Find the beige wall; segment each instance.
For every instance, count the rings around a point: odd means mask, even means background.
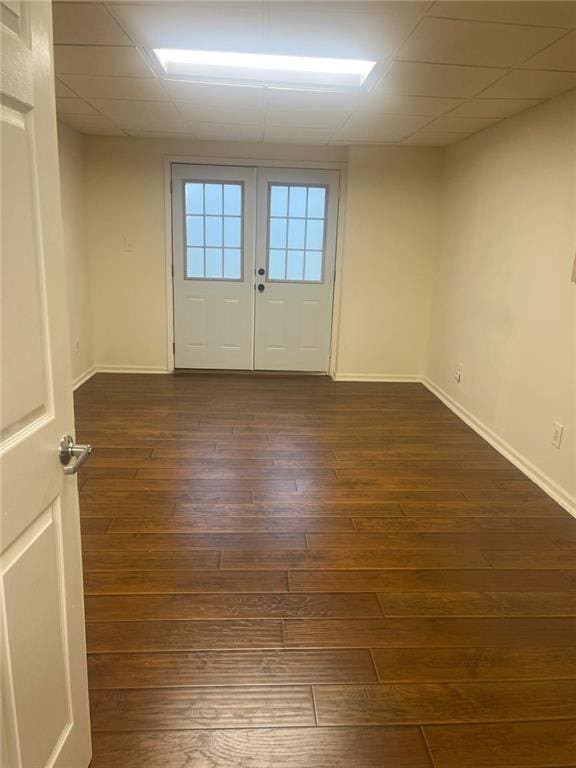
[[[423,373],[436,237],[441,151],[436,149],[371,147],[351,149],[348,161],[348,178],[339,341],[337,374],[362,378],[374,376],[419,376]],[[269,145],[217,144],[93,137],[87,138],[87,232],[92,274],[96,360],[101,367],[166,370],[166,294],[164,156],[251,158],[260,163],[268,159],[289,161],[342,162],[348,157],[347,149]]]
[[[85,231],[85,171],[83,145],[84,137],[68,126],[58,122],[58,134],[65,259],[66,263],[67,293],[70,322],[70,348],[73,380],[77,380],[93,366],[94,362],[89,269]]]
[[[92,278],[96,358],[98,365],[110,368],[166,371],[167,367],[166,340],[167,336],[164,159],[166,155],[213,158],[254,159],[255,163],[269,160],[341,162],[347,155],[342,147],[320,148],[279,145],[217,144],[171,140],[89,137],[86,144],[87,178],[87,236]]]
[[[370,147],[351,147],[349,153],[342,289],[337,366],[337,374],[342,378],[420,377],[424,371],[438,225],[442,153],[440,149],[374,146]]]
[[[449,149],[446,154],[442,228],[429,355],[428,373],[432,381],[519,455],[534,465],[536,474],[576,502],[575,412],[576,408],[576,287],[570,280],[576,244],[576,94],[572,93],[508,120]],[[567,426],[561,451],[550,445],[554,420]],[[453,374],[458,362],[463,364],[463,383],[455,383]]]

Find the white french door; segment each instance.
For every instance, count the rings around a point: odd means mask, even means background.
[[[232,369],[251,369],[253,357],[252,335],[253,331],[254,295],[255,203],[256,173],[254,168],[174,165],[172,171],[175,362],[175,368]]]
[[[325,170],[231,167],[174,164],[172,168],[172,193],[175,368],[273,370],[327,372],[329,367],[336,241],[339,172]]]
[[[338,198],[338,171],[309,171],[278,169],[261,169],[258,174],[256,283],[256,317],[254,341],[254,367],[258,370],[292,370],[327,372],[329,366],[336,241],[336,229]]]

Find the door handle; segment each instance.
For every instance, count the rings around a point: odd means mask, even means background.
[[[89,458],[92,452],[92,445],[76,445],[72,436],[67,434],[62,437],[59,446],[59,458],[60,462],[64,467],[64,474],[69,475],[76,474],[81,465]],[[70,466],[68,466],[73,457],[77,460]]]
[[[265,286],[263,283],[259,283],[257,286],[257,288],[259,292],[263,292],[265,290]]]

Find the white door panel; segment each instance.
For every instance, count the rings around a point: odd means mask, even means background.
[[[175,356],[175,368],[234,369],[253,369],[253,330],[255,169],[249,168],[194,166],[174,163],[172,170],[172,182]]]
[[[2,759],[8,768],[86,768],[91,758],[77,488],[75,478],[66,476],[58,460],[58,446],[62,434],[72,431],[73,421],[61,221],[53,78],[50,3],[1,3],[2,67],[1,89],[2,199],[2,294],[1,298],[2,398],[0,410],[0,460],[2,503],[0,571],[2,578],[1,630],[2,722]]]
[[[259,289],[256,293],[255,326],[255,368],[261,370],[283,370],[327,372],[329,367],[335,260],[339,172],[289,169],[260,169],[258,173],[257,273]]]

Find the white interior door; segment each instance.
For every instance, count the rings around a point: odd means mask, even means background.
[[[253,322],[254,300],[255,206],[256,173],[255,168],[198,166],[175,164],[172,168],[173,274],[174,306],[175,368],[230,369],[253,369]]]
[[[2,579],[1,602],[2,765],[8,768],[85,768],[91,760],[77,488],[74,476],[65,476],[57,456],[61,434],[72,431],[73,419],[68,341],[52,60],[51,6],[50,2],[1,2],[1,137],[2,157],[1,328],[2,382],[0,419],[1,523],[0,567]]]
[[[258,173],[257,232],[257,281],[255,319],[255,368],[259,370],[274,370],[327,372],[329,368],[336,243],[339,175],[338,171],[279,169],[260,169]]]

